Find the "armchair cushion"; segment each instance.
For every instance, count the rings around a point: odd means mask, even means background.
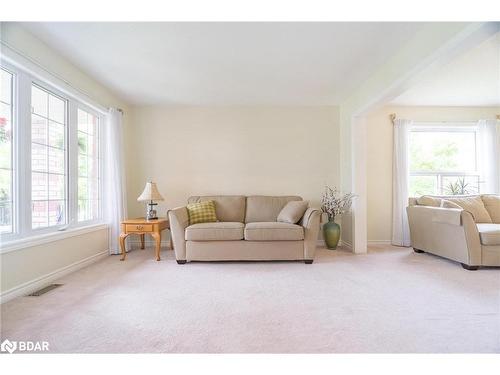
[[[478,229],[481,242],[482,245],[493,246],[500,245],[500,224],[481,223],[476,225]]]
[[[277,220],[279,222],[283,222],[287,223],[294,224],[298,223],[303,216],[308,207],[308,201],[289,201],[285,206],[278,215]]]
[[[304,240],[304,228],[298,225],[280,222],[254,222],[252,223],[247,223],[245,227],[244,234],[245,240],[254,241],[299,241]]]
[[[189,241],[204,241],[237,240],[242,240],[243,238],[244,224],[237,222],[213,222],[209,223],[200,223],[188,226],[185,231],[185,239]]]

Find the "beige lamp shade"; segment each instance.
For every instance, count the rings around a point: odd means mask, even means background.
[[[164,199],[159,192],[157,188],[156,183],[152,182],[147,182],[144,190],[141,195],[137,198],[137,201],[163,201]]]

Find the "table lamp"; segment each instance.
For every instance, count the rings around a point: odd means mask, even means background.
[[[143,192],[137,199],[137,201],[149,201],[147,204],[147,209],[146,220],[154,220],[158,219],[156,209],[153,207],[158,204],[153,201],[163,201],[164,199],[159,192],[157,188],[156,183],[152,182],[147,182]]]

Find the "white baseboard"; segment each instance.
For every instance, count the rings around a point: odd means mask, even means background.
[[[346,249],[351,251],[352,250],[352,246],[351,244],[344,241],[340,240],[338,246]],[[326,244],[324,240],[317,240],[317,246],[320,247],[326,247]]]
[[[368,245],[391,245],[391,241],[389,240],[369,240],[367,241]]]
[[[4,303],[18,297],[27,295],[46,286],[55,280],[89,265],[109,255],[109,251],[105,250],[86,258],[37,278],[10,289],[0,294],[0,304]]]
[[[341,246],[345,248],[350,251],[352,251],[352,244],[344,240],[341,240]]]
[[[371,240],[367,241],[368,245],[391,245],[391,241],[389,240]],[[339,242],[339,246],[341,246],[346,249],[352,251],[352,244],[346,241],[341,241]],[[317,242],[317,246],[326,246],[324,240],[318,240]]]
[[[391,245],[391,241],[389,240],[370,240],[366,242],[369,245]],[[352,244],[346,241],[341,240],[339,245],[346,249],[350,251],[352,251]]]
[[[140,247],[140,239],[133,238],[132,237],[128,243],[129,244],[135,248],[133,249]],[[150,239],[145,239],[145,247],[153,247],[157,244],[154,240]],[[169,239],[166,240],[162,239],[161,243],[161,247],[165,247],[170,248],[170,243]]]

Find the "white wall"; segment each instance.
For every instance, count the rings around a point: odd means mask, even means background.
[[[8,292],[69,266],[95,257],[107,249],[107,230],[101,229],[93,233],[89,233],[59,241],[37,246],[20,249],[0,255],[1,265],[1,282],[0,289],[2,293]],[[123,108],[128,114],[128,106],[114,94],[94,80],[32,35],[14,23],[1,23],[0,39],[13,49],[11,50],[2,43],[2,53],[14,51],[36,62],[50,72],[56,72],[59,77],[81,90],[85,91],[92,100],[104,107],[113,106]],[[128,123],[128,119],[126,115],[123,122]]]
[[[275,195],[298,194],[318,207],[325,183],[339,186],[339,144],[338,111],[335,107],[138,107],[133,109],[132,125],[127,128],[126,137],[130,181],[128,185],[129,214],[139,216],[144,214],[144,205],[136,201],[148,179],[156,181],[165,201],[160,206],[160,214],[165,215],[167,208],[184,205],[189,196],[210,194]]]
[[[368,241],[390,241],[391,237],[392,215],[392,169],[393,147],[393,126],[388,115],[395,112],[398,117],[418,121],[476,121],[480,119],[493,118],[499,113],[499,107],[419,107],[397,106],[387,106],[369,114],[366,119],[368,136],[367,137],[367,151],[368,159],[367,163],[368,205]]]
[[[143,215],[143,205],[135,201],[147,179],[155,179],[166,199],[160,208],[163,215],[167,207],[184,204],[190,194],[299,194],[317,206],[325,183],[340,186],[340,173],[344,189],[357,191],[352,172],[355,162],[356,146],[351,135],[351,117],[373,103],[373,97],[387,97],[387,88],[398,86],[423,65],[429,65],[430,56],[470,26],[466,24],[431,25],[386,64],[342,105],[342,133],[339,127],[339,110],[335,107],[209,108],[177,108],[143,107],[131,109],[122,100],[16,24],[2,22],[0,38],[21,53],[85,92],[95,101],[105,107],[112,106],[124,108],[126,115],[124,119],[127,160],[127,183],[130,217]],[[85,235],[74,239],[81,247],[67,241],[14,251],[1,256],[2,292],[45,274],[98,254],[105,249],[106,231],[101,230],[94,235]],[[350,225],[344,225],[348,236],[356,232]],[[68,258],[61,256],[67,252],[72,255]]]
[[[498,31],[498,26],[494,23],[428,23],[402,48],[389,57],[386,63],[381,67],[340,105],[341,169],[342,187],[344,191],[351,191],[362,196],[367,189],[366,171],[359,168],[365,169],[365,143],[366,129],[355,130],[353,126],[365,126],[365,122],[358,116],[364,116],[370,111],[388,102],[401,94],[416,83],[426,73],[441,66],[462,51],[483,41]],[[354,202],[353,209],[350,215],[343,215],[342,222],[342,239],[352,244],[354,253],[363,253],[367,251],[367,205],[365,199],[359,199]]]
[[[100,229],[88,233],[38,245],[16,250],[1,254],[1,289],[2,293],[12,294],[17,295],[17,290],[24,291],[26,285],[26,290],[30,290],[30,284],[33,283],[39,287],[37,280],[51,277],[51,273],[56,273],[56,276],[62,275],[66,267],[78,267],[80,263],[90,260],[101,258],[103,251],[107,256],[108,242],[108,229]]]

